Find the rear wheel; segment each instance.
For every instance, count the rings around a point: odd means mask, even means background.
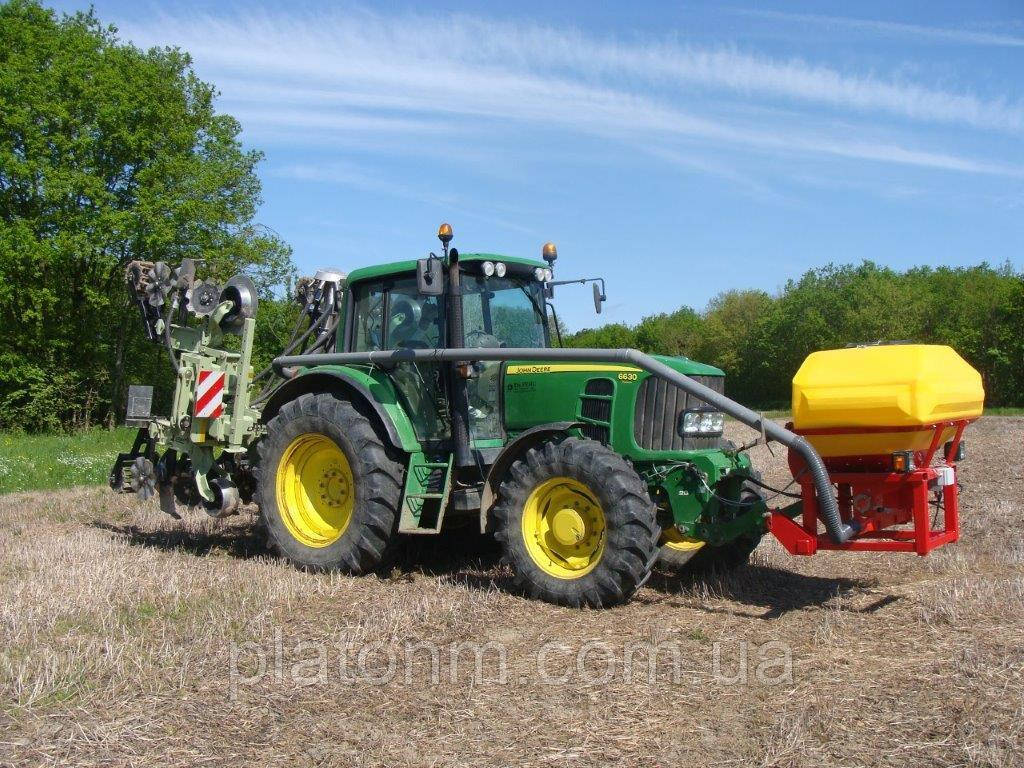
[[[257,499],[270,542],[284,556],[300,567],[316,570],[341,570],[351,573],[363,573],[374,569],[384,560],[394,540],[402,487],[402,467],[392,456],[368,420],[350,404],[325,393],[304,395],[285,405],[268,426],[267,437],[261,442]]]
[[[625,602],[647,579],[657,553],[657,528],[654,506],[640,477],[624,459],[599,442],[569,437],[561,442],[548,442],[530,450],[510,468],[509,475],[502,484],[496,509],[496,536],[502,545],[505,561],[512,566],[516,586],[530,596],[561,605],[603,607]]]

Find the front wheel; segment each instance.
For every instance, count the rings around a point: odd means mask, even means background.
[[[762,533],[749,533],[721,545],[709,545],[699,540],[681,536],[672,527],[663,532],[659,563],[672,569],[682,569],[694,574],[702,574],[731,571],[747,564],[751,555],[761,541]],[[740,504],[747,505],[764,500],[764,495],[755,483],[745,481],[740,497]]]
[[[496,538],[501,542],[505,561],[513,568],[515,585],[526,594],[558,605],[604,607],[626,602],[648,578],[657,553],[658,528],[654,508],[642,479],[624,459],[597,441],[570,437],[559,442],[551,441],[531,449],[512,466],[502,485],[496,510]]]
[[[681,569],[689,564],[692,559],[704,548],[706,544],[702,540],[680,534],[673,524],[665,528],[659,540],[660,550],[658,558],[658,564],[671,569]]]
[[[326,393],[304,395],[285,405],[268,425],[266,438],[260,442],[257,501],[271,544],[288,560],[300,567],[313,570],[338,570],[355,574],[373,570],[383,561],[394,540],[402,489],[402,466],[395,461],[368,419],[347,402]]]

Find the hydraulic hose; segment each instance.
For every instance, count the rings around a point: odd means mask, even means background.
[[[337,329],[340,322],[340,318],[336,318],[333,323],[322,332],[316,342],[307,350],[302,353],[303,356],[314,353],[332,339]],[[268,399],[275,392],[282,382],[277,383],[271,382],[261,391],[259,395],[252,400],[252,405],[258,405]],[[265,369],[267,371],[280,371],[272,364]]]
[[[293,333],[291,340],[281,355],[290,355],[309,337],[311,333],[321,325],[332,314],[329,312],[324,312],[312,321],[309,327],[298,337],[298,326]],[[273,371],[275,368],[272,364],[259,372],[253,379],[254,382],[259,380]],[[336,321],[332,329],[338,325]],[[299,320],[301,325],[302,316],[300,316]],[[309,352],[316,348],[315,346]]]
[[[173,343],[170,330],[171,324],[171,318],[173,314],[173,305],[163,319],[164,325],[164,339],[167,352],[171,365],[176,375],[180,372],[180,367],[174,351]]]
[[[299,335],[303,321],[308,317],[304,311],[300,312],[285,348],[282,354],[289,354],[294,351],[295,347],[293,345]],[[261,370],[253,379],[253,382],[259,381],[264,377],[272,373],[274,369],[272,365]]]
[[[320,365],[369,364],[381,366],[403,362],[420,361],[448,362],[459,361],[581,361],[630,364],[674,385],[799,454],[805,461],[815,487],[820,516],[831,539],[837,544],[844,544],[855,535],[858,529],[855,523],[845,523],[840,516],[833,486],[821,457],[804,438],[647,355],[634,349],[471,348],[447,349],[404,349],[351,353],[330,353],[278,357],[272,363],[277,372],[286,366],[310,367]]]

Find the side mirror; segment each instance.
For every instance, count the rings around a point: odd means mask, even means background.
[[[602,303],[606,300],[606,296],[602,291],[599,283],[595,282],[593,285],[593,294],[595,310],[597,314],[601,314],[602,310]]]
[[[444,284],[442,264],[440,259],[432,256],[417,261],[417,286],[420,294],[430,296],[438,296],[444,293]]]

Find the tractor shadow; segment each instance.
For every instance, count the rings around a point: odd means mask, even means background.
[[[442,578],[456,584],[486,591],[511,591],[512,583],[511,574],[501,564],[501,547],[492,536],[480,534],[473,524],[462,528],[443,530],[440,534],[425,536],[402,536],[390,566],[390,578],[412,578],[414,574]]]
[[[764,565],[749,564],[727,572],[672,572],[657,568],[632,602],[665,604],[667,597],[672,606],[771,620],[790,612],[827,605],[838,597],[854,592],[873,591],[878,586],[874,581],[850,578],[812,576]],[[402,536],[389,563],[378,571],[377,577],[391,581],[411,581],[419,576],[443,579],[451,583],[483,591],[514,592],[511,572],[501,564],[501,547],[492,536],[481,535],[473,524],[462,528],[446,530],[437,535]],[[132,523],[113,523],[101,520],[91,521],[90,527],[108,532],[135,546],[185,553],[196,557],[225,556],[239,559],[276,558],[261,528],[253,522],[234,518],[223,524],[181,524],[148,528]],[[867,614],[879,610],[900,598],[886,594],[874,602],[855,611]],[[746,611],[718,604],[725,600],[757,610]],[[650,595],[651,591],[661,593],[662,597]]]
[[[511,584],[511,577],[500,568],[500,549],[493,537],[480,535],[474,524],[433,535],[401,536],[389,561],[377,571],[377,576],[390,580],[411,580],[417,575],[445,578],[454,583],[484,590],[508,590]],[[90,527],[107,532],[131,545],[189,554],[196,557],[223,556],[241,559],[262,558],[276,559],[278,555],[268,544],[265,533],[255,520],[235,517],[219,523],[201,519],[198,524],[190,518],[156,527],[148,527],[131,522],[117,523],[97,519],[90,522]]]
[[[273,557],[274,553],[269,549],[264,533],[255,525],[226,524],[211,529],[207,527],[182,524],[176,526],[147,529],[131,523],[116,524],[100,520],[90,522],[91,527],[114,534],[134,546],[181,552],[200,557],[221,555],[241,559],[260,557]]]
[[[684,599],[676,603],[677,607],[693,607],[707,612],[737,615],[768,620],[776,619],[789,612],[824,606],[852,593],[876,590],[878,584],[872,580],[841,577],[812,576],[784,569],[755,564],[748,564],[729,571],[715,571],[696,573],[682,571],[677,573],[656,569],[647,583],[646,587],[662,594]],[[857,609],[843,608],[852,612],[873,613],[897,601],[898,596],[884,595],[868,605]],[[730,601],[754,608],[764,608],[764,612],[746,612],[712,604],[723,601]],[[644,600],[642,593],[635,599]]]

